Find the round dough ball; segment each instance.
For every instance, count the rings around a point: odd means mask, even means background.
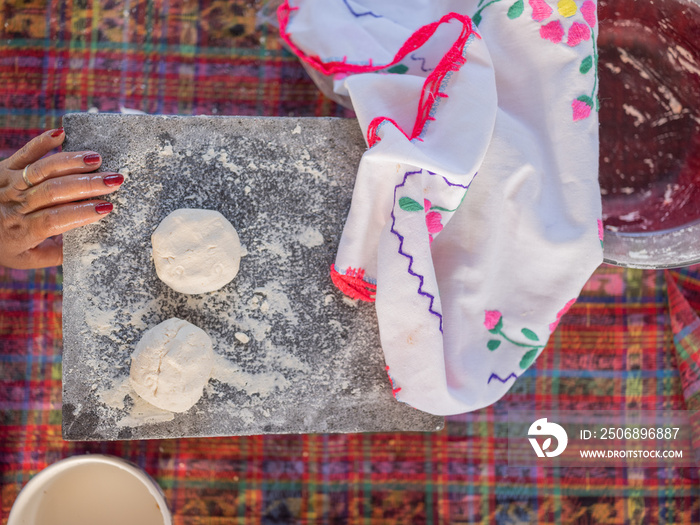
[[[189,322],[176,318],[171,318],[148,330],[137,344],[131,358],[130,381],[135,392],[149,403],[159,408],[174,412],[184,412],[193,406],[200,398],[212,372],[214,361],[214,356],[212,340],[204,331]]]
[[[194,209],[177,209],[163,219],[152,235],[153,257],[157,274],[160,279],[174,290],[186,294],[202,294],[220,289],[232,280],[238,273],[242,251],[238,234],[229,221],[220,213],[214,210]]]

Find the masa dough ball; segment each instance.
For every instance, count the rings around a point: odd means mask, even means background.
[[[184,412],[193,406],[200,398],[212,372],[214,360],[212,339],[202,330],[189,322],[176,318],[171,318],[157,325],[146,332],[136,346],[131,358],[130,381],[135,392],[147,402],[159,408],[174,412]]]
[[[241,247],[238,234],[229,221],[220,213],[214,210],[194,209],[177,209],[163,219],[152,235],[153,258],[158,277],[175,291],[187,294],[202,294],[220,289],[232,280],[238,273],[241,255]]]

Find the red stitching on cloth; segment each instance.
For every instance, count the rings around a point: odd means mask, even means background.
[[[392,389],[392,393],[395,399],[397,395],[401,390],[401,387],[394,387],[394,381],[389,372],[390,368],[389,366],[386,366],[385,370],[390,381]]]
[[[376,285],[368,282],[363,279],[365,273],[364,269],[360,269],[348,268],[345,274],[340,274],[332,264],[330,269],[331,277],[333,283],[341,292],[353,299],[357,299],[369,302],[375,302]]]
[[[386,121],[390,122],[406,136],[408,140],[419,139],[427,122],[436,120],[430,113],[431,109],[437,98],[448,98],[447,94],[438,90],[448,73],[458,71],[466,61],[463,55],[465,45],[469,37],[473,34],[480,37],[472,28],[471,19],[454,13],[445,16],[438,22],[425,26],[416,32],[414,36],[430,26],[447,22],[454,18],[462,22],[463,27],[459,37],[426,79],[421,91],[415,124],[410,136],[398,126],[395,121],[387,117],[377,117],[373,119],[368,127],[367,136],[368,145],[372,148],[380,139],[377,133],[379,126]],[[434,34],[434,28],[429,34]]]
[[[377,131],[380,125],[385,122],[391,122],[408,140],[412,140],[403,130],[393,119],[386,117],[375,117],[370,123],[368,127],[367,134],[367,141],[370,147],[371,147],[381,139],[377,136]]]
[[[288,0],[285,0],[278,9],[277,14],[280,27],[280,35],[298,57],[323,74],[372,72],[387,68],[397,64],[410,53],[424,45],[433,35],[439,26],[452,20],[457,20],[464,25],[462,33],[445,57],[456,52],[461,58],[461,50],[456,48],[462,47],[471,34],[479,35],[472,28],[472,23],[469,17],[456,13],[449,13],[445,15],[438,21],[425,25],[412,34],[398,51],[391,63],[383,65],[374,65],[370,58],[369,65],[355,64],[348,64],[345,56],[342,61],[323,62],[320,57],[308,55],[295,45],[286,29],[289,22],[291,12],[300,9],[296,7],[291,7]],[[440,63],[444,63],[444,57]]]
[[[286,30],[291,12],[299,8],[290,6],[288,0],[285,0],[277,11],[281,37],[299,58],[324,75],[331,75],[337,73],[353,73],[372,72],[391,67],[398,63],[410,53],[424,45],[433,35],[440,25],[457,19],[463,26],[460,35],[427,78],[421,91],[416,120],[410,137],[393,120],[386,117],[377,117],[371,121],[367,131],[368,143],[371,148],[378,140],[377,129],[383,121],[390,121],[410,140],[418,138],[430,116],[431,107],[438,97],[447,97],[448,95],[439,91],[440,85],[449,72],[458,71],[466,61],[463,55],[465,44],[471,35],[481,38],[473,28],[472,22],[469,17],[456,13],[445,14],[439,21],[425,25],[412,34],[395,55],[394,60],[388,64],[375,66],[369,60],[369,65],[348,64],[345,56],[342,61],[332,61],[325,63],[317,56],[309,56],[294,44]]]

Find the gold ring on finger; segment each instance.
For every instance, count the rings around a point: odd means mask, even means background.
[[[28,177],[27,172],[30,165],[29,164],[24,167],[22,174],[22,177],[24,181],[27,185],[30,188],[34,186],[35,185],[29,181]]]

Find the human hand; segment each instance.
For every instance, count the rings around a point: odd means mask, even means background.
[[[112,193],[123,183],[123,175],[116,173],[94,173],[102,162],[100,155],[92,151],[62,152],[43,158],[48,153],[62,144],[65,138],[63,129],[49,130],[32,140],[10,157],[0,162],[0,265],[18,269],[39,268],[62,264],[62,232],[97,221],[113,210],[112,204],[103,200],[90,198]]]

